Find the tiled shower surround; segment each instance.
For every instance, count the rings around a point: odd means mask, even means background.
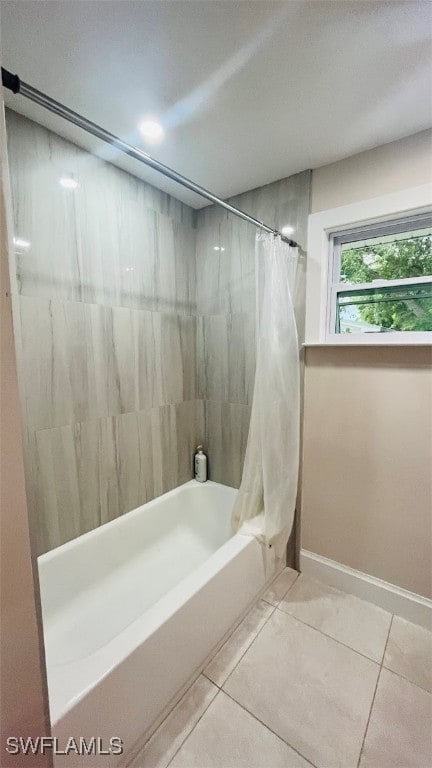
[[[197,236],[196,244],[197,366],[197,394],[204,404],[204,438],[209,454],[212,480],[237,487],[240,483],[252,402],[255,367],[255,324],[256,318],[255,227],[218,207],[211,206],[199,211],[196,217]],[[278,230],[288,224],[294,228],[296,241],[305,249],[309,206],[310,173],[307,171],[229,199],[232,204]],[[303,339],[305,304],[305,254],[300,254],[300,280],[295,305],[299,339]]]
[[[191,479],[194,445],[204,440],[209,453],[211,478],[228,485],[239,486],[249,421],[255,362],[255,310],[254,227],[212,206],[196,213],[193,209],[131,175],[95,157],[17,113],[7,111],[8,144],[16,236],[32,243],[28,249],[16,247],[15,327],[20,371],[26,445],[26,465],[30,514],[37,554],[51,549]],[[309,172],[304,173],[237,197],[234,204],[272,225],[293,224],[298,242],[304,245],[309,204]],[[80,185],[74,190],[61,188],[59,179],[71,174]],[[300,299],[299,320],[301,325],[303,304]]]

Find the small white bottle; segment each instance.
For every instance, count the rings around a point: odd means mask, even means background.
[[[195,480],[199,482],[203,482],[207,481],[207,457],[203,450],[203,446],[198,444],[194,458],[194,472]]]

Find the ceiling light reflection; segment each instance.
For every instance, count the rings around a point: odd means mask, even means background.
[[[13,239],[13,243],[17,248],[26,250],[30,248],[31,244],[31,243],[23,238],[18,237],[14,237]]]
[[[157,121],[153,119],[146,119],[139,125],[139,129],[144,139],[149,143],[154,145],[160,144],[163,140],[165,136],[165,132],[163,126]]]
[[[292,226],[290,225],[286,225],[282,227],[281,232],[282,234],[287,236],[293,234],[295,230],[296,229]]]
[[[74,175],[69,175],[67,176],[61,177],[59,181],[60,184],[63,188],[72,190],[77,188],[78,187],[78,183],[73,176]]]

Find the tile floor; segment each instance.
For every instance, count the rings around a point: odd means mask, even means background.
[[[311,768],[432,768],[432,633],[370,604],[286,568],[232,634],[131,764],[132,768]]]

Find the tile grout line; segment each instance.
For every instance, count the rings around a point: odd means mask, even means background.
[[[218,696],[222,692],[276,737],[284,743],[312,766],[317,768],[312,762],[264,722],[227,692],[223,687],[233,673],[277,609],[282,613],[310,628],[318,632],[329,639],[356,653],[371,662],[379,666],[379,670],[360,751],[357,768],[359,768],[371,716],[374,704],[382,668],[387,669],[384,665],[384,660],[394,616],[392,613],[381,661],[376,661],[311,625],[279,608],[280,604],[286,597],[298,579],[299,573],[276,605],[261,597],[257,600],[253,607],[261,600],[272,608],[270,613],[256,634],[224,681],[220,685],[207,676],[204,670],[200,673],[218,690],[215,695],[208,704],[192,728],[181,743],[164,768],[168,768],[178,753],[192,734],[208,709]],[[387,670],[420,688],[428,693],[427,690],[391,670]],[[226,640],[227,644],[232,635]],[[280,575],[274,579],[276,582]]]
[[[210,706],[215,700],[220,693],[220,689],[218,689],[215,695],[208,704],[205,708],[196,722],[191,729],[187,734],[164,768],[169,768],[172,762],[178,753],[182,748],[195,729],[198,724],[201,720],[207,711]],[[200,678],[198,676],[197,680]]]
[[[218,689],[216,694],[211,700],[208,705],[202,713],[197,721],[189,732],[169,761],[164,768],[169,768],[169,767],[176,756],[187,740],[191,735],[206,712],[210,706],[216,699],[220,692],[227,694],[223,691],[222,686],[220,686],[212,680],[205,673],[204,669],[200,674],[204,677],[213,685]],[[276,606],[270,604],[265,601],[267,605],[271,605],[273,609],[258,631],[250,644],[245,650],[241,657],[222,684],[224,685],[232,673],[236,668],[244,656],[258,636],[264,627],[267,622],[275,612]],[[297,575],[293,582],[290,586],[287,591],[281,599],[283,599],[291,588],[299,576]],[[258,604],[259,600],[261,600],[264,598],[259,598],[254,604],[247,615],[251,612],[254,607]],[[227,644],[238,627],[236,627],[233,631],[231,635],[227,638],[226,642]],[[280,574],[273,580],[275,581],[279,578]],[[225,646],[222,646],[217,653],[221,650]],[[252,713],[248,713],[253,717]],[[218,654],[215,654],[214,658]],[[210,664],[212,660],[208,663]],[[186,695],[186,691],[184,695]]]
[[[432,696],[432,691],[415,682],[414,681],[398,672],[396,672],[383,664],[382,663],[382,668],[385,670],[414,686],[420,690]]]
[[[385,665],[385,654],[387,649],[388,643],[390,636],[390,631],[393,624],[393,620],[400,617],[393,613],[391,621],[388,635],[382,658],[381,665],[386,671],[388,671],[415,686],[421,690],[432,695],[432,691],[415,682],[411,679],[400,673],[393,670]]]
[[[191,729],[187,734],[169,761],[163,768],[169,768],[172,762],[189,737],[193,732],[207,710],[219,694],[221,692],[226,693],[222,687],[227,681],[230,676],[234,671],[238,665],[252,645],[268,621],[274,613],[277,606],[272,604],[260,597],[253,605],[250,609],[248,613],[244,618],[249,615],[253,608],[257,605],[260,600],[262,600],[273,609],[260,628],[255,636],[231,671],[225,679],[221,685],[220,685],[210,678],[203,669],[200,674],[197,678],[198,681],[199,676],[203,676],[210,683],[217,688],[217,692],[205,708],[196,722]],[[225,642],[217,652],[208,663],[206,666],[207,667],[215,657],[222,649],[226,643],[228,643],[231,638],[242,622],[235,627],[230,635]],[[144,744],[142,748],[133,759],[131,762],[138,757],[139,752],[143,751],[151,739],[163,725],[164,721],[163,721],[158,728],[146,743]],[[292,583],[281,599],[282,600],[284,599],[294,584],[298,580],[299,572]],[[270,587],[280,576],[283,571],[276,576],[269,586]],[[184,693],[182,699],[188,692],[193,684],[193,682],[189,689]],[[165,721],[173,711],[172,709],[167,715]],[[257,718],[249,712],[249,714],[257,720]],[[279,738],[278,734],[274,734]],[[129,766],[132,763],[128,763]],[[178,703],[182,700],[181,698]]]
[[[300,575],[300,572],[296,572],[296,576],[293,581],[280,599],[276,604],[269,602],[264,596],[260,598],[270,605],[274,608],[278,608],[280,604],[286,597],[294,585],[297,581]],[[269,585],[265,593],[266,594],[272,585],[276,582],[289,566],[285,566],[287,567],[281,571],[273,580]],[[295,570],[294,568],[290,570]]]
[[[258,604],[259,600],[262,600],[273,609],[265,620],[261,627],[259,629],[257,633],[243,653],[240,658],[235,665],[223,682],[220,688],[222,691],[222,686],[226,683],[246,654],[252,646],[264,628],[267,623],[274,614],[277,608],[274,604],[269,603],[262,597],[255,602],[254,606]],[[299,574],[298,574],[281,599],[282,600],[284,599],[298,578]],[[280,574],[273,580],[272,584],[278,579],[281,574]],[[211,678],[206,678],[213,682]]]
[[[253,640],[221,686],[217,686],[220,690],[255,719],[286,744],[304,759],[316,768],[314,764],[300,752],[288,742],[283,739],[279,734],[274,731],[265,723],[243,705],[231,696],[223,687],[233,673],[244,656],[251,647],[271,617],[278,610],[283,614],[318,632],[329,639],[334,641],[346,648],[361,656],[367,660],[379,666],[379,670],[370,709],[359,757],[357,768],[359,768],[359,764],[368,727],[373,705],[380,676],[383,661],[388,641],[393,620],[393,615],[392,615],[382,656],[381,663],[373,660],[323,632],[279,608],[280,604],[286,597],[296,582],[299,577],[299,573],[277,604],[266,603],[273,606],[273,610],[268,617]],[[261,599],[267,602],[263,596]]]
[[[357,763],[357,768],[360,768],[361,759],[363,754],[364,747],[370,721],[374,704],[377,690],[381,674],[382,666],[380,666],[374,691],[367,720],[365,729],[360,750],[359,757]]]
[[[272,603],[263,596],[261,599],[265,602],[270,605],[274,608],[278,608],[280,604],[286,597],[294,585],[297,581],[300,575],[298,571],[297,575],[286,591],[280,599],[276,604]],[[275,583],[281,574],[279,574],[279,576],[275,578],[266,591],[265,595],[266,594],[268,590],[273,585],[271,584]]]
[[[237,629],[240,627],[242,622],[236,627],[221,647],[208,663],[202,673],[207,679],[219,688],[222,689],[222,687],[227,681],[247,652],[251,647],[275,611],[277,606],[269,602],[262,597],[259,597],[250,609],[248,613],[242,621],[244,621],[250,614],[253,609],[261,600],[272,608],[272,610],[247,647],[233,668],[229,673],[220,686],[205,673],[205,669],[210,665],[213,660],[229,641],[232,637]],[[281,599],[282,601],[297,579],[299,574],[298,574],[284,595]],[[277,575],[268,588],[278,579],[283,571]]]
[[[221,689],[217,685],[201,672],[200,673],[187,689],[175,705],[168,713],[156,729],[136,753],[124,766],[124,768],[130,768],[142,751],[143,753],[150,742],[163,727],[170,716],[181,702],[187,695],[198,680],[202,676],[206,677],[207,681],[211,683],[214,687],[218,688],[218,690],[205,707],[197,722],[187,734],[176,751],[167,764],[162,767],[167,768],[181,747],[192,732],[199,721],[205,713],[218,694]]]
[[[365,728],[357,764],[357,768],[360,768],[360,765],[362,757],[367,734],[375,700],[382,669],[383,667],[383,662],[384,658],[390,635],[390,633],[393,622],[394,615],[392,614],[385,645],[380,665],[376,683]]]
[[[292,614],[280,608],[280,604],[294,585],[298,577],[297,577],[276,606],[273,606],[283,613],[308,627],[315,630],[324,636],[338,643],[344,647],[356,653],[366,659],[382,667],[393,674],[410,683],[426,693],[432,694],[432,691],[415,682],[408,677],[388,667],[384,664],[385,652],[386,652],[390,633],[394,618],[400,618],[398,614],[391,614],[391,619],[387,636],[382,656],[382,660],[378,661],[353,648],[340,640],[330,635]],[[371,601],[362,601],[368,603]],[[265,598],[261,598],[266,602]],[[350,593],[344,593],[349,595]]]
[[[384,663],[385,655],[387,648],[389,640],[394,618],[394,614],[392,614],[391,617],[390,623],[386,640],[380,664],[381,668],[382,667]]]
[[[294,747],[273,730],[265,723],[227,692],[222,686],[224,686],[239,664],[247,652],[251,647],[267,623],[274,614],[280,602],[283,600],[294,585],[300,574],[299,572],[296,577],[279,601],[277,605],[268,602],[263,597],[259,598],[273,608],[269,615],[260,628],[250,644],[246,649],[236,664],[221,685],[217,684],[206,675],[204,670],[201,674],[220,690],[219,691],[227,696],[270,732],[310,764],[314,768],[318,767],[313,763]],[[273,580],[272,584],[278,579],[281,574]],[[166,768],[168,768],[174,758],[174,755],[172,759]],[[196,723],[189,735],[192,733],[197,724]],[[216,699],[217,694],[212,701]]]
[[[327,638],[350,650],[359,655],[365,659],[380,666],[381,662],[371,658],[363,653],[355,649],[338,639],[326,633],[314,626],[306,622],[294,615],[283,610],[276,606],[277,609],[283,614],[297,621],[307,627],[316,631]]]
[[[219,691],[223,689],[222,688],[218,683],[216,683],[203,671],[201,674],[211,683],[218,688]]]
[[[224,680],[220,686],[208,677],[208,679],[216,685],[222,690],[222,687],[233,673],[246,654],[252,646],[267,623],[276,610],[275,606],[272,606],[273,609],[268,616],[256,634],[253,638],[251,642],[244,651],[241,656],[238,660],[235,665]]]
[[[318,768],[311,760],[303,755],[298,749],[293,746],[287,741],[279,734],[271,728],[264,721],[259,718],[250,710],[245,706],[238,701],[228,692],[221,688],[221,692],[231,699],[232,701],[246,712],[270,732],[291,749],[295,752],[307,762],[314,768]]]

